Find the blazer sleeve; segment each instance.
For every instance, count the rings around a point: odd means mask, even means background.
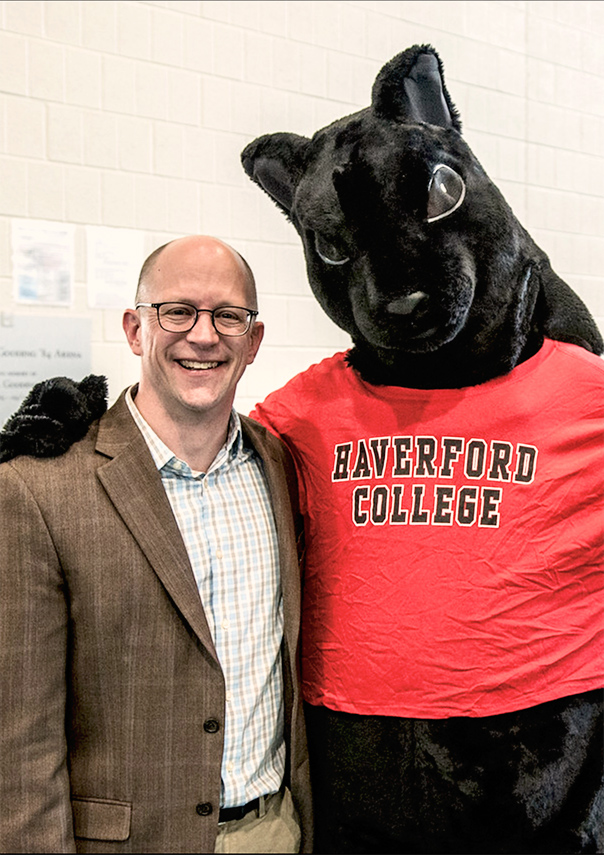
[[[0,465],[0,708],[2,712],[2,733],[0,742],[0,849],[4,852],[75,852],[69,784],[65,722],[68,621],[68,607],[61,567],[49,532],[37,501],[16,467],[8,463]]]

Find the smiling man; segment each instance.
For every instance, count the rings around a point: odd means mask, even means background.
[[[264,325],[257,321],[257,300],[253,276],[244,259],[225,244],[213,238],[201,236],[177,240],[155,251],[143,265],[136,294],[136,309],[124,312],[123,325],[131,350],[141,358],[141,371],[135,406],[149,424],[177,456],[191,461],[191,468],[204,471],[209,467],[225,440],[237,385],[247,366],[253,362],[263,337]]]
[[[0,690],[3,730],[0,739],[0,849],[12,852],[310,852],[311,836],[306,743],[298,689],[297,660],[300,590],[292,507],[296,499],[293,464],[281,442],[232,409],[237,384],[262,342],[253,275],[244,259],[225,243],[210,237],[191,235],[158,248],[143,265],[134,308],[125,311],[123,325],[131,350],[141,358],[140,377],[63,457],[43,460],[22,456],[0,466]]]

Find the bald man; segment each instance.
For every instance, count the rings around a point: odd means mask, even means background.
[[[142,266],[134,307],[125,311],[122,324],[131,350],[140,357],[140,377],[65,455],[50,460],[19,457],[0,466],[0,657],[0,707],[3,725],[0,740],[0,850],[7,852],[287,852],[312,851],[308,762],[297,675],[300,587],[292,506],[296,501],[294,468],[284,446],[261,427],[234,412],[236,384],[255,357],[263,337],[252,273],[244,259],[225,243],[207,236],[190,236],[159,247]]]

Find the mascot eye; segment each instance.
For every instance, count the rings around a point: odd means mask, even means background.
[[[427,222],[432,223],[453,213],[463,202],[466,191],[464,180],[455,171],[446,165],[438,164],[434,170],[429,185],[428,191]]]
[[[335,246],[326,240],[319,234],[315,232],[315,249],[322,261],[329,265],[338,266],[345,264],[349,261],[349,257],[347,256]]]

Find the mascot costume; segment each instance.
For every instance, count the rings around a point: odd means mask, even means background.
[[[303,667],[314,788],[318,852],[509,853],[597,852],[604,846],[602,671],[604,649],[603,584],[604,367],[601,338],[588,311],[525,231],[461,137],[461,122],[444,83],[441,60],[429,45],[411,47],[385,65],[374,83],[371,106],[319,130],[311,139],[287,133],[267,134],[248,145],[241,156],[245,170],[291,220],[303,243],[311,289],[328,316],[351,335],[354,346],[308,369],[258,405],[253,415],[283,439],[296,457],[305,525]],[[61,453],[99,413],[100,380],[79,385],[59,379],[37,386],[4,430],[1,455]]]

